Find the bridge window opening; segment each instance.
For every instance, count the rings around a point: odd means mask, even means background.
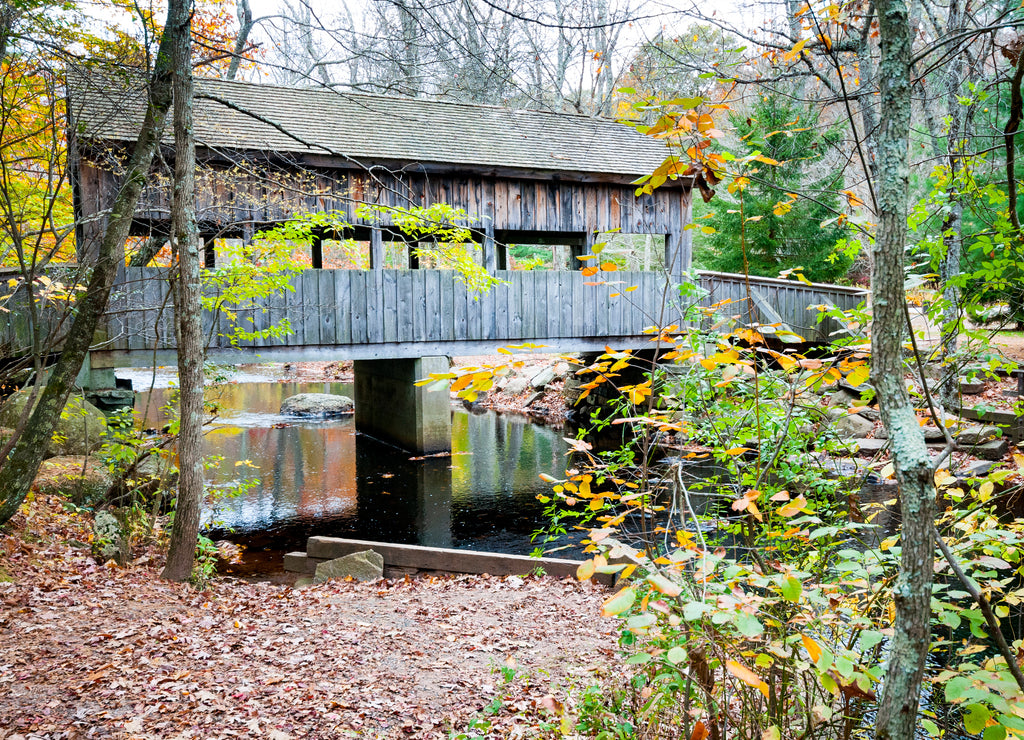
[[[565,270],[574,269],[571,264],[573,247],[569,245],[551,244],[546,245],[528,244],[510,244],[507,249],[508,257],[508,270]]]
[[[359,241],[348,239],[335,240],[331,239],[325,239],[320,242],[321,250],[321,269],[351,269],[364,270],[370,268],[370,241]]]
[[[605,232],[596,235],[595,244],[605,244],[600,253],[600,261],[605,262],[613,262],[619,270],[634,271],[663,271],[666,263],[666,236],[662,234],[627,234],[616,232]]]

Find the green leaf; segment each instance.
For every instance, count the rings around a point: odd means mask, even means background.
[[[973,734],[977,734],[983,731],[987,722],[992,717],[991,712],[988,708],[981,704],[970,704],[965,707],[965,713],[963,718],[964,726],[968,733]]]
[[[645,653],[638,653],[632,656],[624,662],[628,665],[642,665],[648,663],[652,658],[651,654]]]
[[[1007,733],[1006,729],[1000,725],[993,725],[985,729],[983,736],[983,740],[1005,740]]]
[[[784,599],[794,603],[798,602],[802,593],[802,585],[799,580],[792,576],[788,576],[782,581],[781,588],[781,592]]]
[[[700,601],[687,602],[683,609],[683,617],[688,621],[694,621],[699,619],[708,611],[710,611],[711,607],[705,603]]]
[[[629,609],[635,601],[636,597],[635,590],[631,587],[626,587],[607,600],[602,607],[601,614],[606,617],[615,616]]]
[[[686,650],[679,646],[674,646],[668,650],[666,654],[666,659],[674,665],[681,663],[687,660],[688,656]]]
[[[933,737],[939,737],[940,731],[937,725],[932,720],[926,719],[922,719],[921,724],[928,734]]]
[[[867,652],[882,641],[883,637],[882,633],[874,630],[865,630],[861,632],[860,639],[860,644],[862,652]]]
[[[759,622],[757,618],[752,615],[745,612],[740,612],[735,619],[735,624],[740,633],[747,637],[754,637],[760,635],[764,630],[763,625]]]
[[[971,687],[971,682],[966,676],[957,676],[945,682],[944,694],[946,702],[955,703],[960,700],[964,692]]]

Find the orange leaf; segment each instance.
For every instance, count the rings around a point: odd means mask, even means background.
[[[820,646],[811,638],[804,634],[800,637],[805,648],[808,652],[813,662],[817,663],[822,653]]]
[[[727,670],[734,676],[749,686],[758,689],[767,698],[769,695],[769,689],[767,684],[754,672],[742,664],[729,659],[726,663]]]
[[[709,731],[703,722],[698,719],[691,733],[689,740],[706,740],[709,736]]]

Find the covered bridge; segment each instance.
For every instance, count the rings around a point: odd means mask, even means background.
[[[614,122],[575,115],[204,79],[196,83],[197,209],[209,267],[217,264],[216,238],[246,239],[301,212],[338,212],[346,217],[346,236],[366,243],[367,264],[344,270],[329,252],[335,233],[315,232],[309,246],[309,269],[292,281],[294,290],[261,306],[241,307],[240,318],[258,330],[287,317],[294,331],[288,336],[230,343],[219,316],[208,315],[210,358],[224,363],[278,359],[356,359],[357,426],[413,449],[427,451],[447,446],[448,400],[438,393],[433,401],[409,382],[442,365],[422,358],[488,352],[503,344],[534,342],[560,352],[647,345],[644,327],[680,322],[680,307],[665,299],[677,295],[664,274],[678,276],[690,268],[691,181],[671,180],[651,194],[636,197],[633,181],[657,167],[670,152],[660,143]],[[87,263],[119,185],[120,165],[138,133],[146,99],[143,87],[98,76],[76,76],[69,81],[73,176],[80,260]],[[113,367],[175,361],[173,322],[166,268],[136,265],[120,271],[106,321],[91,355],[93,385],[113,384]],[[416,264],[407,249],[396,263],[394,244],[410,240],[394,227],[387,209],[429,206],[440,202],[467,212],[483,264],[501,283],[477,297],[447,272]],[[803,287],[777,280],[765,282],[755,296],[760,305],[734,311],[770,323],[779,319],[778,308],[792,305],[792,316],[781,317],[796,331],[811,335],[829,331],[806,306],[817,303],[855,304],[861,297],[830,286]],[[654,235],[664,247],[663,272],[618,272],[601,281],[575,270],[603,232]],[[170,232],[170,189],[167,175],[155,172],[132,218],[132,236],[162,239]],[[562,245],[571,250],[562,270],[510,271],[507,244]],[[736,276],[708,273],[701,277],[710,302],[746,299],[745,284]],[[174,155],[169,132],[161,160],[169,167]],[[361,204],[382,206],[381,216],[365,217]]]

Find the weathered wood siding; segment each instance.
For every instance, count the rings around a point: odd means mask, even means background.
[[[634,196],[635,186],[626,183],[584,182],[567,179],[489,176],[474,174],[375,171],[371,173],[330,167],[295,169],[266,167],[261,171],[221,168],[201,170],[197,175],[197,216],[206,228],[218,227],[228,231],[240,231],[257,225],[278,223],[300,212],[338,211],[353,225],[378,225],[356,216],[358,205],[368,203],[391,207],[428,206],[440,202],[464,210],[482,230],[485,216],[491,220],[495,229],[553,232],[602,232],[619,230],[623,233],[680,234],[688,218],[689,188],[665,186],[651,195]],[[80,167],[81,211],[84,217],[92,217],[113,201],[119,182],[115,173],[84,160]],[[165,179],[156,178],[144,191],[134,217],[139,224],[165,222],[169,219],[171,192]]]
[[[292,291],[270,299],[262,308],[244,307],[237,312],[243,326],[261,329],[287,318],[293,330],[289,336],[243,342],[240,349],[250,354],[266,350],[320,348],[340,351],[374,345],[378,356],[415,356],[421,348],[424,354],[459,354],[463,348],[531,342],[568,347],[575,340],[596,340],[596,344],[644,346],[644,328],[682,322],[680,308],[661,274],[651,272],[611,273],[603,285],[577,271],[498,271],[495,276],[505,282],[482,296],[469,292],[450,270],[308,270],[291,280]],[[165,273],[161,268],[128,268],[125,281],[117,285],[101,338],[113,364],[146,361],[145,353],[174,349],[173,316]],[[769,297],[791,329],[811,340],[825,339],[833,326],[816,324],[810,304],[831,303],[850,309],[865,299],[864,291],[837,286],[807,285],[753,277],[752,287]],[[705,272],[700,282],[708,294],[700,303],[708,305],[731,299],[721,312],[748,321],[745,284],[741,277]],[[231,351],[226,320],[208,313],[204,319],[211,349]],[[755,313],[754,320],[772,323],[772,319]]]

